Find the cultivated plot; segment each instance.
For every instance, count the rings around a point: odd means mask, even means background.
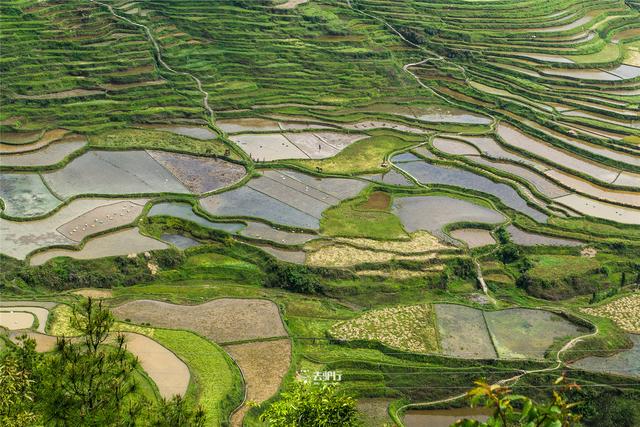
[[[179,328],[193,331],[218,343],[223,343],[256,339],[260,338],[283,337],[287,336],[277,307],[272,301],[256,299],[241,299],[223,298],[195,306],[170,304],[158,301],[146,300],[138,300],[126,303],[113,309],[114,315],[121,319],[128,319],[135,323],[149,323],[154,326],[169,328]]]
[[[148,151],[149,155],[166,169],[173,175],[186,187],[193,193],[200,194],[217,190],[231,185],[241,180],[247,172],[243,166],[215,158],[201,157],[182,154],[158,151]]]
[[[288,339],[254,342],[224,346],[224,350],[233,358],[242,372],[246,387],[246,402],[254,402],[259,404],[276,394],[289,368],[291,357],[291,345]],[[243,417],[250,408],[246,403],[239,410],[232,415],[231,422],[232,426],[241,426]]]
[[[0,155],[0,166],[12,166],[27,167],[52,165],[62,161],[68,156],[84,147],[88,143],[83,139],[78,139],[74,140],[67,140],[53,143],[41,149],[36,151],[17,154],[4,154]]]
[[[465,229],[458,229],[450,232],[450,235],[454,238],[463,241],[470,248],[474,248],[489,245],[497,243],[491,234],[488,230],[481,229],[467,228]]]
[[[571,367],[588,371],[640,378],[640,335],[629,334],[629,338],[633,343],[633,347],[627,350],[623,350],[616,354],[606,357],[597,357],[593,356],[581,359],[571,364]]]
[[[161,216],[169,216],[178,218],[193,222],[204,227],[210,228],[223,231],[230,233],[234,233],[244,228],[245,224],[241,223],[227,222],[216,222],[207,220],[207,219],[196,214],[190,204],[174,202],[162,202],[152,206],[147,215],[148,217]]]
[[[336,204],[343,199],[354,196],[367,185],[362,181],[334,178],[315,178],[297,172],[268,170],[260,177],[249,182],[243,187],[202,199],[201,204],[207,211],[216,216],[249,217],[261,218],[274,223],[317,230],[322,212],[332,205]]]

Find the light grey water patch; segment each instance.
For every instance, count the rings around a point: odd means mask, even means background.
[[[385,184],[401,186],[412,186],[413,184],[407,180],[405,176],[398,172],[394,169],[381,174],[371,175],[365,175],[364,178],[369,179],[373,181]]]
[[[445,354],[456,357],[475,359],[493,359],[498,357],[494,348],[481,310],[465,306],[453,304],[435,304],[436,316],[442,350]]]
[[[517,244],[525,246],[545,245],[556,246],[580,246],[584,243],[577,240],[553,237],[535,233],[532,233],[521,230],[513,225],[509,225],[506,229],[508,232],[512,241]]]
[[[628,334],[633,344],[632,348],[607,357],[599,357],[593,356],[582,359],[575,362],[570,365],[574,368],[595,372],[599,372],[616,375],[640,378],[640,335]]]
[[[210,228],[223,231],[230,233],[235,233],[245,228],[245,224],[241,223],[228,222],[214,222],[196,214],[193,210],[191,205],[185,203],[169,202],[155,204],[150,210],[147,215],[148,217],[161,216],[169,216],[178,218],[193,222],[204,227]]]
[[[291,232],[277,229],[265,224],[256,222],[249,222],[246,228],[239,233],[240,235],[263,240],[267,240],[283,244],[292,245],[302,244],[319,237],[319,236],[311,234]]]
[[[511,187],[502,183],[498,183],[477,174],[464,170],[447,167],[431,164],[424,162],[400,163],[400,167],[424,184],[441,184],[467,188],[490,194],[498,198],[507,206],[523,213],[540,222],[546,222],[548,216],[528,206],[525,200]]]
[[[19,173],[0,173],[0,197],[4,203],[4,213],[10,216],[19,217],[30,217],[39,216],[51,211],[63,202],[54,196],[45,185],[38,174],[30,173],[23,174]]]
[[[161,240],[183,250],[200,245],[200,242],[194,239],[184,235],[176,234],[163,233],[160,237]]]
[[[453,242],[451,238],[445,235],[441,228],[448,224],[458,222],[477,222],[493,224],[502,222],[506,219],[502,214],[490,209],[467,201],[444,196],[414,196],[410,197],[400,197],[394,198],[393,211],[400,219],[405,229],[409,232],[420,230],[426,230],[446,241]]]
[[[75,140],[73,141],[62,141],[53,143],[41,149],[31,152],[16,154],[8,154],[0,155],[0,165],[5,166],[44,166],[56,164],[63,160],[69,155],[82,148],[88,143],[84,140]]]
[[[395,156],[390,160],[395,163],[403,163],[416,161],[420,161],[423,159],[421,159],[412,153],[408,152],[406,152]]]
[[[148,193],[189,193],[188,189],[169,172],[144,151],[125,151],[121,152],[103,151],[90,151],[75,159],[61,170],[42,175],[46,182],[55,192],[65,198],[83,194],[125,194]]]
[[[164,126],[155,127],[155,129],[189,137],[196,139],[203,140],[209,140],[217,138],[217,134],[209,129],[204,127],[186,126],[172,126],[168,125]]]

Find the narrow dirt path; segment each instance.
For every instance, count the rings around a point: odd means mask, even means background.
[[[111,5],[95,0],[88,0],[91,2],[106,7],[113,16],[130,24],[144,30],[154,49],[154,56],[158,64],[173,74],[186,76],[192,79],[196,84],[198,90],[203,96],[203,106],[208,113],[211,125],[214,126],[215,122],[214,112],[209,103],[209,93],[203,89],[202,81],[189,72],[177,71],[167,64],[162,57],[161,49],[152,34],[150,29],[145,25],[137,23],[126,17],[118,14]]]

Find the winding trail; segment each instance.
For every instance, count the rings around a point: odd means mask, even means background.
[[[111,5],[95,0],[88,0],[91,2],[106,7],[113,16],[145,31],[147,37],[153,46],[154,50],[154,55],[158,63],[168,71],[174,74],[186,76],[192,79],[196,84],[198,90],[203,96],[203,106],[208,113],[211,125],[214,126],[215,120],[214,112],[209,103],[209,93],[203,89],[202,81],[189,72],[177,71],[167,64],[162,57],[161,49],[152,34],[150,29],[145,25],[137,23],[126,17],[118,14]]]

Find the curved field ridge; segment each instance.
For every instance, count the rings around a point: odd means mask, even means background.
[[[127,350],[136,356],[144,370],[154,382],[158,388],[160,395],[164,398],[169,399],[175,395],[185,395],[190,381],[189,367],[172,352],[154,340],[143,335],[132,333],[124,333],[126,339],[125,343]]]
[[[113,309],[114,315],[121,319],[129,319],[135,323],[148,323],[158,327],[188,329],[202,335],[218,343],[222,343],[276,337],[286,337],[287,333],[283,326],[277,306],[272,301],[257,299],[243,299],[223,298],[195,306],[183,305],[178,305],[152,300],[138,300],[126,303]]]

